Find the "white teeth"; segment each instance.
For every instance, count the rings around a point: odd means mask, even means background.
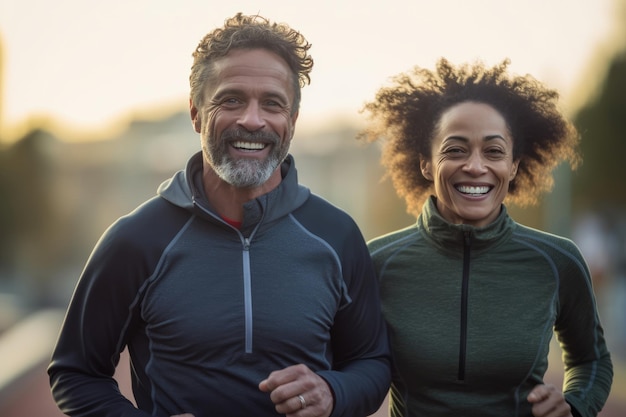
[[[250,150],[259,150],[263,149],[266,145],[263,143],[255,142],[251,142],[237,141],[233,143],[234,147],[239,149]]]
[[[486,193],[488,192],[490,188],[486,186],[459,186],[458,185],[457,190],[465,194],[477,195],[481,195]]]

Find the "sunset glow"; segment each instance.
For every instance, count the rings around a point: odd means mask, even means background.
[[[301,31],[313,45],[311,53],[315,61],[311,85],[304,88],[301,125],[340,116],[357,117],[359,109],[389,77],[417,65],[432,67],[439,55],[456,62],[478,59],[494,64],[507,57],[511,58],[513,71],[529,73],[561,90],[571,106],[575,106],[574,97],[587,87],[593,88],[594,78],[588,75],[616,35],[614,0],[585,1],[581,0],[526,1],[479,0],[470,2],[461,0],[425,1],[392,0],[364,4],[361,0],[304,2],[282,1],[264,2],[236,0],[231,2],[140,0],[101,2],[93,0],[34,0],[30,1],[2,0],[0,4],[0,39],[2,47],[0,126],[7,130],[33,117],[47,117],[64,126],[79,130],[99,129],[125,117],[132,111],[149,111],[164,105],[183,108],[187,105],[188,75],[191,62],[191,52],[204,34],[237,12],[258,13],[275,21],[285,22]]]

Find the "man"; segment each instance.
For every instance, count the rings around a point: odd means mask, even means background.
[[[86,266],[71,301],[49,369],[52,391],[61,411],[71,416],[276,416],[366,416],[376,411],[385,397],[390,381],[390,357],[371,258],[358,228],[350,217],[298,184],[293,158],[288,152],[298,115],[301,87],[307,83],[314,62],[308,54],[309,44],[302,35],[285,25],[272,23],[262,17],[237,14],[204,38],[196,49],[190,79],[190,113],[194,129],[201,135],[202,150],[188,161],[187,167],[159,187],[158,195],[112,225],[100,240]],[[120,394],[113,377],[120,353],[127,346],[131,357],[133,390],[137,408]]]

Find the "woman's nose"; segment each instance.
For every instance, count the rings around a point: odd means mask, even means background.
[[[477,152],[472,152],[466,161],[463,168],[465,171],[475,175],[484,173],[486,170],[485,162],[481,154]]]

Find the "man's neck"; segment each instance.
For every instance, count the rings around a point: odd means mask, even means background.
[[[219,178],[215,172],[210,168],[205,168],[203,174],[203,186],[206,197],[209,203],[217,212],[220,216],[239,222],[243,221],[243,207],[245,203],[269,192],[275,188],[280,183],[281,179],[280,169],[276,170],[267,182],[258,187],[244,188],[235,187]]]

